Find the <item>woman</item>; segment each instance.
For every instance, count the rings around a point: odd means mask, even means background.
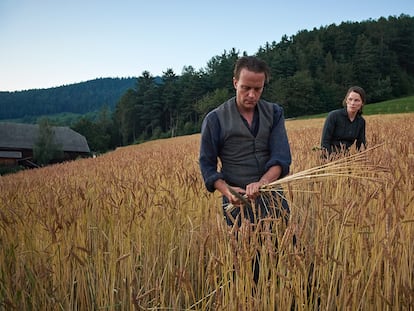
[[[335,153],[346,152],[355,142],[357,151],[366,146],[365,125],[365,120],[362,116],[362,108],[366,101],[365,91],[360,86],[352,86],[348,91],[343,101],[344,108],[338,109],[330,112],[327,117],[323,129],[321,143],[322,150],[328,155]]]

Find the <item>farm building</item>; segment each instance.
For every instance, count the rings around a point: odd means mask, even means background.
[[[0,122],[0,165],[11,166],[19,165],[26,166],[36,166],[33,162],[33,149],[37,141],[39,132],[39,125],[4,122]],[[89,156],[90,150],[86,138],[82,135],[74,131],[68,127],[52,127],[54,134],[54,142],[63,153],[63,157],[60,161],[72,160],[81,157]]]

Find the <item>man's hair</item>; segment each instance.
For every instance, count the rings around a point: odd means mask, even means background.
[[[262,60],[256,57],[252,56],[243,56],[237,60],[234,70],[234,77],[235,79],[239,79],[241,70],[244,68],[250,71],[257,73],[264,73],[265,75],[265,83],[268,83],[270,78],[270,70],[267,64]]]

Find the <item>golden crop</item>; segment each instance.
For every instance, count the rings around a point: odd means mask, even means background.
[[[368,154],[371,162],[389,169],[390,173],[382,173],[379,183],[367,179],[333,178],[289,186],[287,193],[292,213],[287,229],[278,224],[266,233],[251,232],[237,241],[224,222],[218,193],[210,194],[204,188],[198,166],[199,135],[172,138],[121,148],[100,157],[80,160],[0,177],[0,310],[276,310],[319,310],[408,310],[414,306],[414,142],[414,114],[367,116],[367,139],[370,146],[385,144]],[[286,122],[293,158],[291,170],[295,173],[321,164],[319,154],[314,147],[319,145],[323,119],[309,120],[290,120]],[[257,249],[261,250],[261,274],[256,293],[252,293],[251,259]],[[297,239],[295,246],[291,241],[293,234]],[[278,247],[273,244],[277,237]]]

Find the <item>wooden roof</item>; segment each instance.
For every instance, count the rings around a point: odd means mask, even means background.
[[[37,125],[6,122],[0,122],[0,149],[33,149],[34,146],[38,138],[39,126]],[[82,135],[74,131],[68,127],[52,127],[55,135],[55,143],[61,146],[63,152],[70,152],[89,153],[90,151],[86,138]]]

